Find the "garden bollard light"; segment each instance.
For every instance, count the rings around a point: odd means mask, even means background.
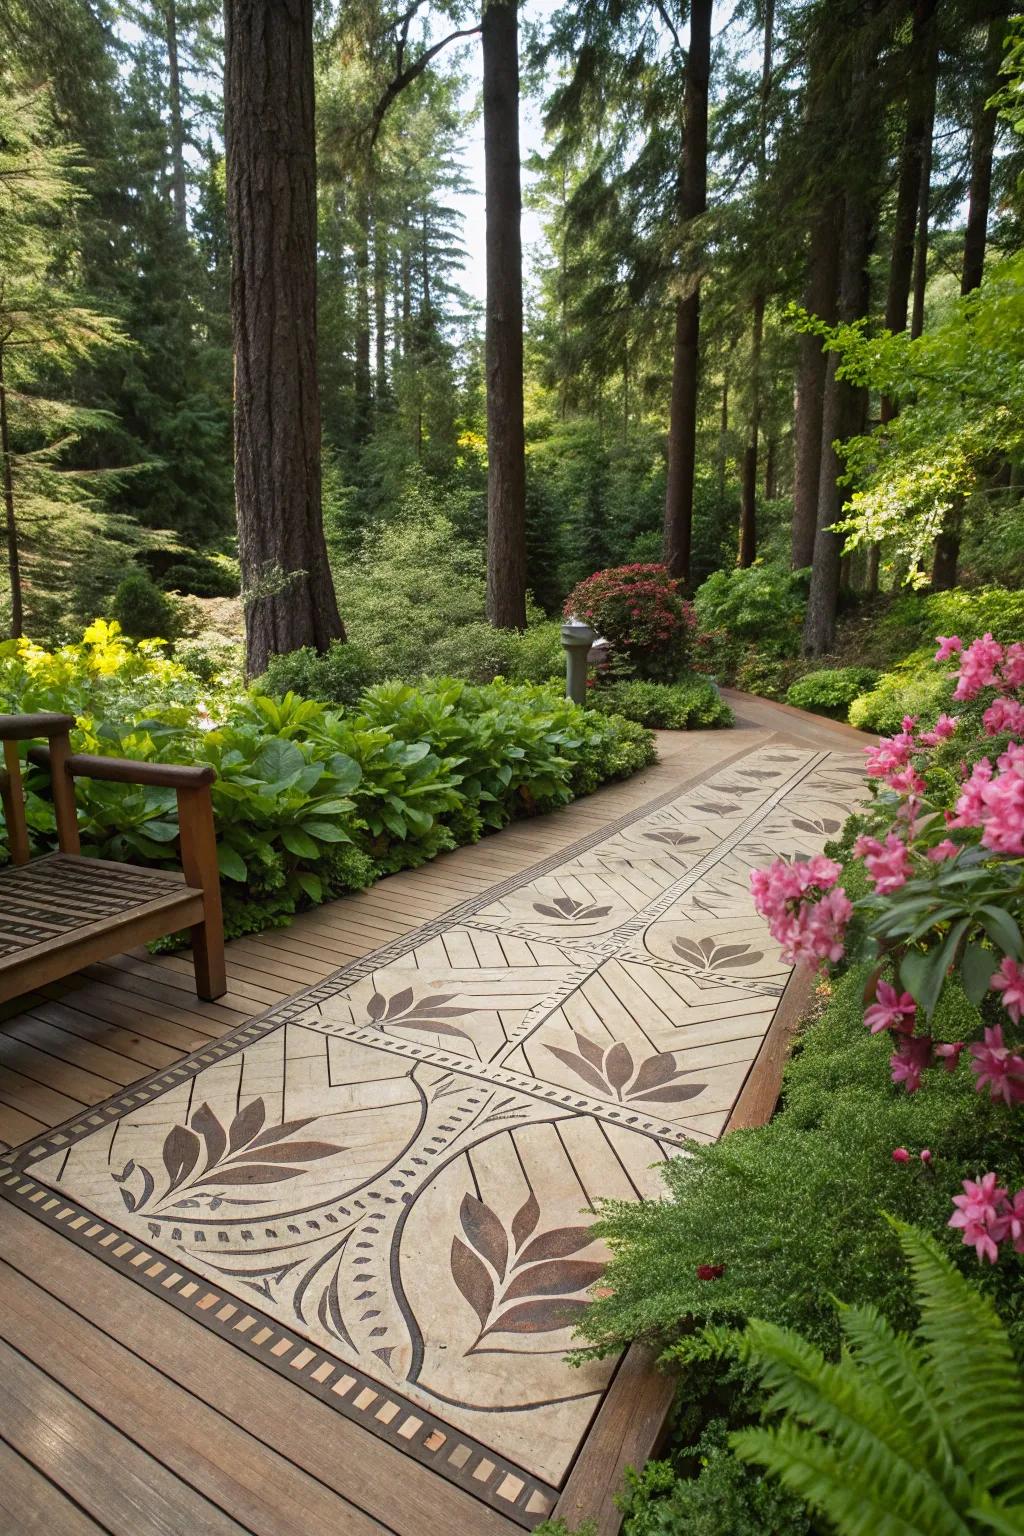
[[[588,652],[598,637],[591,625],[572,619],[561,625],[562,644],[566,652],[566,696],[574,702],[581,705],[585,703],[588,661]]]

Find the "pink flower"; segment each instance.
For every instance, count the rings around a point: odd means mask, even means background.
[[[936,1058],[943,1060],[948,1072],[956,1071],[961,1054],[965,1048],[965,1042],[953,1042],[951,1043],[941,1043],[935,1046],[934,1051]]]
[[[869,777],[888,779],[891,774],[902,768],[908,763],[914,744],[912,736],[904,733],[888,738],[883,738],[877,745],[865,748],[866,770]]]
[[[995,770],[987,756],[975,764],[969,778],[964,779],[961,793],[956,803],[956,817],[947,823],[953,827],[973,827],[981,824],[984,807],[983,792],[992,779]]]
[[[936,662],[942,662],[961,652],[964,647],[959,636],[946,637],[941,635],[937,637],[938,649],[934,658]]]
[[[855,845],[855,853],[862,849],[866,868],[873,881],[875,890],[880,894],[888,894],[902,887],[912,872],[911,858],[907,846],[895,832],[889,832],[884,846],[873,839],[858,839]]]
[[[892,1150],[892,1160],[898,1163],[908,1163],[910,1160],[910,1154],[904,1147],[898,1147]]]
[[[1019,1023],[1024,1009],[1024,969],[1008,955],[1004,957],[998,969],[993,976],[990,983],[991,988],[1003,993],[1002,1003],[1014,1023]]]
[[[984,1030],[984,1043],[978,1042],[971,1044],[970,1051],[972,1058],[971,1069],[976,1079],[976,1091],[981,1092],[986,1085],[992,1099],[1002,1099],[1007,1105],[1024,1100],[1024,1058],[1014,1053],[1004,1043],[1002,1027],[998,1025]]]
[[[959,700],[974,698],[983,688],[996,685],[999,680],[995,669],[1004,659],[1004,648],[992,638],[991,633],[986,632],[984,636],[976,640],[962,653],[958,684],[953,696]]]
[[[983,722],[986,734],[994,736],[1009,732],[1024,733],[1024,705],[1012,699],[999,697],[984,711]]]
[[[945,839],[927,851],[927,858],[934,862],[941,862],[949,858],[955,857],[960,851],[957,845],[950,839]]]
[[[1006,1236],[1012,1241],[1014,1249],[1018,1254],[1024,1253],[1024,1189],[1020,1189],[1011,1199],[1007,1198],[1002,1208],[1002,1214],[1007,1224]]]
[[[953,1203],[957,1208],[948,1223],[950,1227],[963,1230],[963,1243],[974,1246],[979,1260],[986,1259],[993,1264],[998,1256],[998,1244],[1006,1235],[1009,1223],[999,1210],[1007,1195],[1007,1190],[997,1187],[997,1175],[990,1171],[978,1182],[964,1180],[962,1186],[965,1194],[953,1197]]]
[[[924,1148],[919,1154],[921,1163],[927,1168],[933,1160],[933,1155],[929,1148]]]
[[[876,988],[876,1001],[865,1010],[864,1023],[874,1035],[886,1029],[893,1029],[900,1033],[909,1033],[918,1006],[910,993],[906,991],[899,995],[891,984],[880,980]]]
[[[1002,684],[1008,689],[1015,690],[1024,687],[1024,643],[1016,642],[1007,647],[1001,671]]]
[[[931,1036],[912,1036],[902,1038],[896,1052],[890,1059],[891,1079],[895,1085],[902,1083],[909,1094],[918,1091],[921,1085],[921,1074],[931,1061],[932,1041]]]
[[[919,740],[921,744],[929,746],[937,745],[940,741],[948,739],[956,732],[960,718],[944,713],[939,716],[933,729],[929,731],[921,733]]]

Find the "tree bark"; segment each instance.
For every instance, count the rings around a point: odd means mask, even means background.
[[[712,0],[691,0],[690,33],[685,78],[683,112],[683,141],[678,198],[680,230],[687,247],[680,275],[681,290],[676,301],[672,383],[668,441],[668,462],[662,558],[672,575],[685,584],[690,579],[699,369],[700,289],[700,255],[693,237],[692,222],[705,212],[707,201],[708,101],[710,79]]]
[[[177,17],[175,0],[167,0],[164,11],[168,65],[168,85],[170,128],[170,151],[172,178],[172,195],[176,224],[184,231],[187,226],[187,200],[184,152],[184,133],[178,49]]]
[[[910,331],[912,339],[919,337],[924,330],[925,300],[927,287],[931,176],[933,153],[932,143],[933,139],[935,96],[933,88],[922,156],[913,282],[913,300]]]
[[[370,228],[371,214],[369,193],[364,186],[357,199],[355,212],[356,228],[353,251],[355,271],[355,308],[354,385],[355,415],[354,429],[357,442],[363,442],[369,434],[372,396],[370,355],[371,351],[370,298]]]
[[[384,223],[378,210],[374,222],[374,332],[375,354],[375,396],[378,404],[386,398],[388,391],[387,360],[387,302],[388,250]]]
[[[485,352],[487,385],[488,511],[487,618],[494,627],[523,630],[526,626],[526,513],[523,405],[523,311],[521,241],[521,177],[519,139],[519,76],[517,0],[485,0],[482,24],[483,105],[485,156],[486,231],[486,309]]]
[[[908,71],[906,116],[895,205],[885,318],[886,328],[894,333],[906,330],[915,257],[915,243],[925,165],[929,157],[935,106],[938,54],[934,22],[937,0],[916,0],[911,40],[912,54]],[[895,403],[884,395],[881,402],[881,419],[884,424],[896,415]]]
[[[748,433],[743,462],[741,482],[739,550],[738,561],[740,568],[750,567],[756,557],[756,506],[758,459],[758,444],[760,428],[760,373],[765,307],[764,291],[759,291],[754,297],[750,371],[751,404],[748,419]]]
[[[246,625],[246,666],[249,677],[263,672],[270,656],[310,645],[320,651],[344,635],[329,568],[321,516],[321,437],[316,348],[316,185],[313,64],[313,0],[281,0],[270,7],[257,0],[227,0],[225,11],[225,122],[228,220],[232,247],[231,305],[235,368],[234,412],[236,505]]]
[[[10,443],[3,351],[0,344],[0,457],[2,461],[2,472],[6,535],[8,572],[11,595],[11,617],[10,632],[12,638],[20,638],[24,631],[23,597],[17,521],[14,495],[12,459]]]
[[[992,163],[997,123],[997,109],[987,104],[996,89],[1002,63],[1009,6],[1006,0],[999,0],[991,17],[988,31],[984,74],[973,115],[969,196],[961,281],[961,294],[965,295],[980,286],[983,277],[991,190]]]

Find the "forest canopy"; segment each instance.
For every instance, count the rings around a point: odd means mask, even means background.
[[[312,262],[291,298],[316,326],[305,408],[269,392],[255,416],[230,285],[248,260],[240,191],[257,172],[243,115],[247,6],[206,0],[13,0],[0,18],[0,349],[7,560],[0,578],[0,616],[7,632],[63,641],[115,605],[126,580],[138,616],[150,587],[187,596],[193,628],[211,603],[227,635],[313,581],[302,555],[257,538],[272,505],[322,524],[324,626],[308,637],[318,650],[343,633],[349,592],[357,610],[385,531],[444,519],[455,564],[483,580],[477,620],[514,628],[559,611],[575,584],[606,567],[663,559],[687,596],[714,574],[760,563],[780,573],[807,568],[802,649],[829,654],[844,605],[903,587],[1021,581],[1024,571],[1019,489],[1024,413],[1021,89],[1024,29],[1005,0],[762,0],[534,5],[319,0],[302,8],[282,100],[309,73],[309,231],[290,230],[291,270]],[[311,389],[320,413],[297,500],[243,472],[270,421],[307,413]],[[280,627],[280,614],[250,657],[251,668],[305,638]],[[520,255],[520,198],[539,237]],[[485,173],[472,170],[482,124]],[[182,615],[149,603],[169,629]]]

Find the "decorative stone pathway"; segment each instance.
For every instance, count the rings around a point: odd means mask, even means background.
[[[748,870],[781,854],[800,858],[820,850],[860,797],[861,755],[761,740],[749,753],[679,793],[677,789],[371,955],[21,1152],[0,1180],[2,1193],[227,1339],[528,1528],[548,1514],[611,1378],[613,1361],[570,1370],[563,1358],[606,1254],[588,1231],[597,1199],[659,1197],[659,1164],[690,1140],[719,1136],[771,1021],[788,975],[748,895]]]

